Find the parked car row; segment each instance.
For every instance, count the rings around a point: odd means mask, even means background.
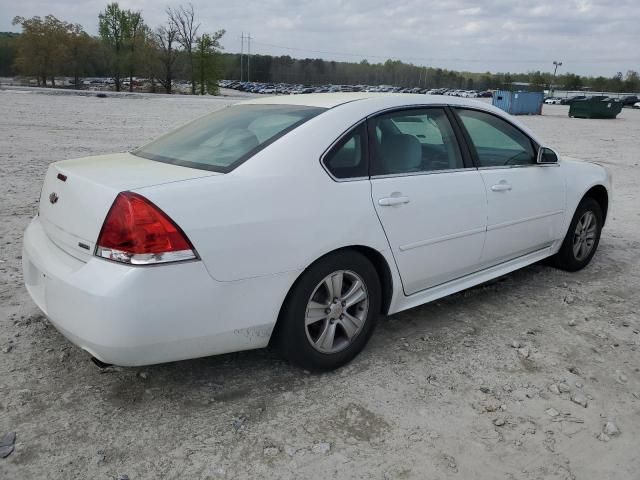
[[[544,103],[547,104],[553,104],[570,105],[576,101],[589,99],[592,100],[598,100],[616,102],[621,102],[623,106],[635,107],[635,105],[639,100],[637,96],[633,95],[629,95],[621,97],[612,97],[605,95],[574,95],[576,96],[564,97],[546,97]]]
[[[635,107],[636,104],[640,102],[640,98],[637,97],[639,96],[633,95],[630,95],[622,97],[619,99],[623,104],[623,106]]]
[[[311,85],[279,83],[269,83],[226,80],[221,80],[218,85],[223,88],[227,88],[245,92],[274,95],[277,94],[297,94],[320,93],[351,92],[407,93],[418,94],[445,95],[469,98],[488,97],[492,96],[491,91],[484,91],[451,89],[443,88],[431,89],[416,87],[400,87],[389,85],[380,85],[376,86],[368,85],[335,85],[331,84],[323,85]]]

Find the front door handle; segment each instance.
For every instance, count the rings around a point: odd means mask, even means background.
[[[380,206],[393,206],[410,203],[409,197],[403,196],[392,196],[390,197],[382,198],[377,201]]]
[[[513,188],[512,187],[511,185],[505,182],[501,182],[491,187],[491,190],[495,192],[509,191]]]

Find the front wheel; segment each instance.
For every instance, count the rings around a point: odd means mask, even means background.
[[[381,289],[376,270],[368,259],[356,251],[345,250],[325,256],[307,269],[298,280],[287,297],[280,316],[277,335],[277,342],[284,357],[294,364],[310,370],[328,370],[337,368],[347,363],[363,349],[372,334],[381,304]]]
[[[575,213],[566,236],[559,251],[553,258],[555,266],[564,270],[571,271],[576,271],[585,267],[591,260],[595,253],[599,243],[603,222],[603,217],[602,210],[598,202],[591,198],[585,197],[580,203]]]

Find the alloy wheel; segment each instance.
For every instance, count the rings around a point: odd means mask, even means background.
[[[580,218],[576,225],[573,240],[573,252],[576,260],[580,262],[589,256],[595,244],[597,232],[597,219],[593,211],[587,210]]]
[[[331,354],[341,351],[348,347],[362,330],[367,318],[369,303],[369,295],[365,283],[357,273],[349,270],[340,270],[327,275],[322,281],[318,283],[308,301],[305,314],[305,329],[308,340],[313,348],[322,353]]]

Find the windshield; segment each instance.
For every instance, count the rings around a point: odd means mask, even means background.
[[[135,155],[153,160],[189,167],[227,173],[280,137],[325,110],[324,108],[293,105],[264,105],[247,104],[231,106],[196,120],[132,152]]]

